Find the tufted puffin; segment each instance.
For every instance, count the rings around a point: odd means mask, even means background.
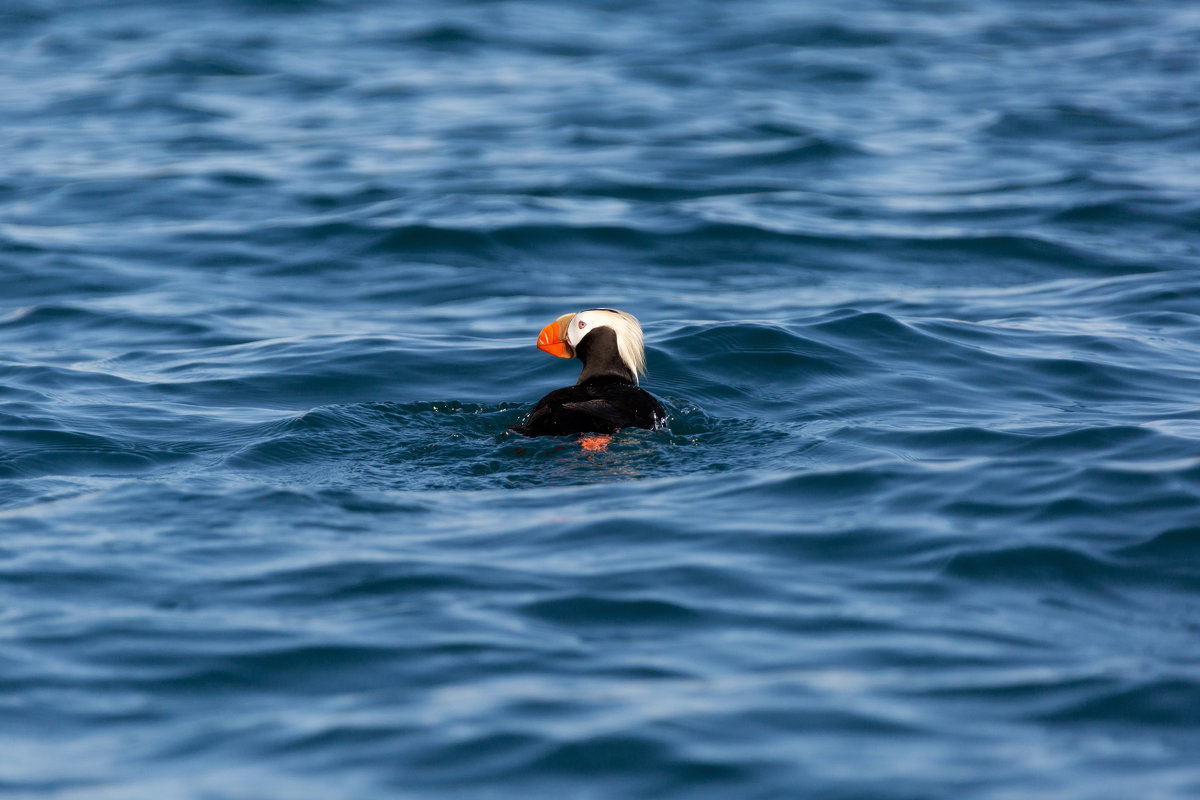
[[[637,385],[639,374],[646,372],[642,329],[634,316],[614,309],[599,308],[563,315],[542,329],[536,343],[539,349],[562,358],[578,357],[584,366],[575,385],[553,391],[539,401],[522,425],[512,427],[511,431],[528,436],[566,435],[586,433],[611,434],[624,427],[657,428],[665,423],[666,415],[656,399]]]

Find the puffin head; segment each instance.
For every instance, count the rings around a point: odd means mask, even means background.
[[[637,384],[638,376],[645,373],[643,334],[637,319],[630,314],[614,309],[598,308],[563,315],[543,328],[537,340],[538,348],[553,355],[564,358],[578,357],[584,364],[578,383],[600,375],[613,375]]]

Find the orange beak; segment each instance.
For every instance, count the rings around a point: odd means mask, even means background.
[[[537,348],[560,358],[573,358],[574,352],[570,345],[566,340],[566,327],[575,314],[568,314],[560,317],[542,329],[537,340]]]

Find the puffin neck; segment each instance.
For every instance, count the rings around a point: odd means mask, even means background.
[[[635,377],[630,369],[620,357],[615,331],[608,327],[596,327],[575,346],[576,355],[583,363],[583,369],[577,382],[577,386],[591,379],[603,376],[619,378],[630,383],[636,383]]]

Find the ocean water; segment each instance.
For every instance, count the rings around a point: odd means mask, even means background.
[[[323,798],[1188,798],[1200,796],[1200,12],[1194,4],[937,0],[377,3],[363,0],[6,0],[0,8],[0,750],[0,796],[72,800]],[[538,329],[560,314],[604,304],[637,314],[647,334],[648,388],[671,414],[667,431],[624,431],[602,452],[567,438],[524,439],[508,432],[546,391],[574,382],[578,367],[535,350]]]

